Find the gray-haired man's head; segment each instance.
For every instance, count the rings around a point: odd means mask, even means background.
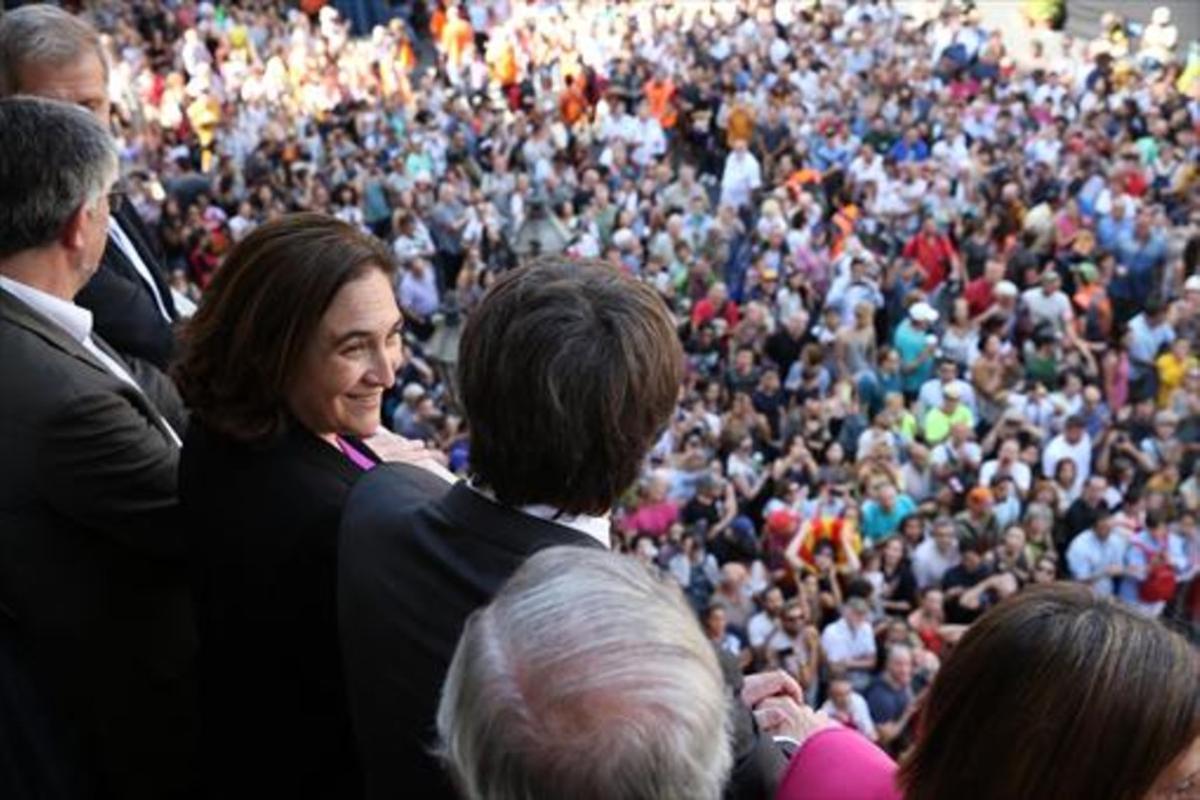
[[[0,259],[7,259],[16,254],[62,244],[81,260],[80,268],[94,272],[105,245],[108,211],[106,195],[117,176],[117,151],[111,135],[85,110],[65,103],[29,97],[0,99],[0,130],[4,131],[5,145],[0,150]]]
[[[666,583],[635,560],[605,552],[563,547],[539,551],[519,570],[492,603],[469,619],[447,676],[437,719],[443,757],[464,796],[471,800],[540,797],[603,798],[718,798],[730,770],[729,699],[716,658],[677,586]]]
[[[89,23],[55,6],[36,4],[17,8],[0,16],[0,97],[26,93],[83,106],[107,127],[109,121],[108,70],[99,34]]]

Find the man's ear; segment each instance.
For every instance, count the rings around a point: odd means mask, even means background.
[[[99,202],[94,200],[90,203],[85,201],[78,206],[65,223],[59,238],[59,243],[62,247],[71,252],[80,251],[86,246],[87,236],[87,227],[93,215],[99,213]]]

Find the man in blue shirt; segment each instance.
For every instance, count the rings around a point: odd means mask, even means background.
[[[1160,229],[1152,229],[1149,215],[1143,211],[1138,217],[1132,230],[1118,236],[1116,246],[1118,265],[1116,273],[1108,289],[1120,316],[1126,316],[1119,311],[1144,307],[1156,282],[1156,276],[1166,259],[1167,249],[1166,237]]]
[[[887,156],[898,164],[906,161],[923,162],[929,158],[929,147],[920,137],[916,128],[908,128],[901,139],[895,142],[889,150]]]
[[[864,502],[862,510],[862,525],[863,533],[868,543],[873,545],[896,532],[901,522],[916,510],[916,504],[908,495],[897,492],[896,487],[890,483],[885,482],[875,489],[875,498]]]
[[[1101,216],[1097,224],[1097,243],[1102,250],[1115,252],[1119,240],[1133,233],[1133,221],[1126,216],[1126,205],[1122,202],[1117,202],[1112,204],[1110,215]]]
[[[889,749],[904,733],[909,716],[908,712],[914,698],[913,677],[913,655],[911,649],[905,645],[893,645],[888,651],[884,672],[870,685],[865,695],[872,718],[876,725],[880,745]]]
[[[932,376],[937,345],[937,338],[930,333],[931,325],[938,319],[938,312],[925,302],[917,302],[909,309],[907,318],[898,326],[893,337],[893,345],[900,356],[904,392],[911,398],[917,395],[922,385]]]
[[[1113,529],[1113,521],[1110,513],[1105,508],[1099,514],[1092,527],[1080,533],[1071,541],[1066,554],[1066,561],[1072,577],[1076,580],[1089,585],[1098,596],[1113,596],[1116,592],[1116,582],[1125,572],[1125,553],[1129,542],[1124,534]]]

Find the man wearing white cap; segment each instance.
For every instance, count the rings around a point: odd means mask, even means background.
[[[933,372],[934,356],[937,346],[937,338],[931,331],[932,325],[938,320],[938,312],[925,302],[921,301],[913,304],[909,309],[907,317],[897,328],[893,338],[893,345],[901,358],[902,385],[905,393],[911,397],[917,394],[922,384],[930,378]]]

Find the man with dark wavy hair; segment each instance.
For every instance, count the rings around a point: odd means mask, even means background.
[[[470,479],[449,487],[427,473],[398,465],[372,470],[354,489],[343,518],[339,573],[339,618],[350,701],[371,798],[395,797],[418,785],[443,787],[424,796],[454,796],[431,752],[437,696],[467,616],[492,598],[507,578],[533,553],[552,545],[610,548],[608,511],[636,478],[642,460],[667,423],[678,395],[683,359],[672,317],[652,288],[622,274],[603,262],[550,258],[503,275],[466,323],[461,344],[459,374],[462,402],[470,430]],[[769,742],[763,747],[746,718],[734,748],[740,770],[757,776],[774,774]]]

